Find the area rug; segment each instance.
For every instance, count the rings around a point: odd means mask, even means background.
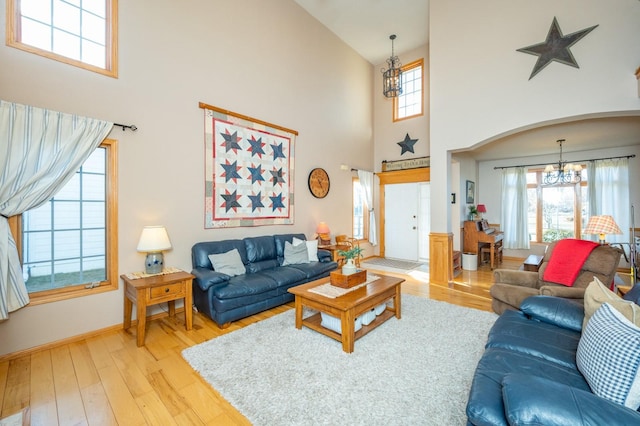
[[[294,325],[294,309],[184,350],[183,357],[214,388],[255,425],[464,425],[466,421],[465,408],[473,373],[484,348],[488,332],[498,315],[415,296],[402,294],[402,319],[392,318],[356,342],[354,353],[344,353],[339,342],[304,327],[298,331]]]
[[[395,268],[395,269],[410,270],[417,268],[423,265],[421,262],[417,262],[404,260],[390,259],[379,257],[373,257],[367,259],[363,262],[369,265],[381,266]]]

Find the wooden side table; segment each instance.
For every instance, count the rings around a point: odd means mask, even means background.
[[[525,271],[529,271],[538,272],[539,268],[541,265],[544,257],[539,255],[529,255],[525,260],[523,264],[523,268]]]
[[[120,276],[125,283],[124,300],[124,317],[123,326],[125,330],[131,327],[132,306],[134,302],[137,307],[137,347],[144,346],[146,321],[146,307],[167,301],[170,316],[175,316],[175,300],[184,299],[185,326],[187,331],[192,329],[192,280],[194,276],[189,273],[182,271],[173,273],[134,279],[130,278],[125,275]]]

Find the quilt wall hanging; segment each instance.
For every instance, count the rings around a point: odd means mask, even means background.
[[[294,174],[295,138],[299,132],[202,103],[198,104],[204,111],[205,173],[205,228],[238,227],[283,224],[294,224]]]

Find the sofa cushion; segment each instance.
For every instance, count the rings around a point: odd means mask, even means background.
[[[326,262],[311,262],[303,264],[290,265],[289,267],[299,270],[304,274],[306,279],[310,279],[314,277],[320,277],[325,276],[331,271],[335,270],[337,265],[335,261],[330,261]]]
[[[232,277],[225,285],[214,288],[213,292],[213,296],[220,299],[225,299],[240,298],[248,296],[260,294],[277,288],[278,284],[274,279],[262,273],[257,273],[255,274],[246,274],[239,276]]]
[[[276,255],[279,261],[282,262],[284,257],[284,250],[285,242],[289,242],[292,243],[294,237],[301,240],[305,240],[305,235],[300,233],[296,234],[277,234],[273,236],[276,248]]]
[[[583,327],[584,329],[588,321],[595,312],[605,303],[609,304],[637,326],[640,326],[640,307],[633,302],[624,300],[610,290],[596,276],[585,291],[584,304],[585,315]]]
[[[545,378],[551,381],[564,384],[579,389],[590,391],[589,387],[581,374],[577,370],[565,367],[528,354],[516,352],[502,348],[487,348],[477,366],[470,390],[466,413],[471,424],[478,425],[506,425],[505,412],[502,394],[502,382],[507,374],[522,373]]]
[[[578,368],[583,374],[595,394],[633,409],[637,409],[640,405],[640,339],[640,329],[609,304],[605,302],[594,314],[588,322],[579,343],[576,356]]]
[[[292,241],[293,245],[296,246],[300,244],[305,243],[307,247],[308,254],[308,258],[310,262],[315,262],[319,261],[317,252],[318,250],[318,240],[312,240],[308,241],[299,239],[293,236]]]
[[[501,348],[538,358],[545,361],[549,364],[553,363],[564,367],[576,370],[575,355],[580,338],[580,332],[568,329],[564,329],[550,324],[527,318],[522,312],[509,310],[504,312],[495,322],[490,331],[486,346],[488,348]]]
[[[208,256],[211,254],[218,254],[227,252],[234,249],[237,249],[245,266],[248,262],[246,255],[245,245],[243,240],[225,240],[223,241],[216,241],[196,243],[192,248],[192,258],[193,268],[205,268],[212,269],[212,265]]]
[[[285,244],[283,266],[297,264],[309,263],[309,259],[308,252],[306,244],[300,244],[295,246],[291,243],[287,241]]]
[[[227,252],[218,254],[211,254],[208,256],[215,271],[231,276],[233,276],[245,274],[246,270],[239,253],[237,249],[234,249]]]
[[[534,375],[514,373],[506,375],[502,382],[502,394],[505,407],[505,414],[510,425],[572,425],[576,424],[591,425],[601,425],[614,424],[623,425],[640,424],[640,413],[597,396],[591,392],[575,388]]]
[[[272,236],[260,236],[258,237],[248,237],[243,240],[245,245],[248,262],[255,263],[266,260],[272,260],[277,259],[276,246]]]
[[[584,317],[584,308],[583,304],[573,299],[567,299],[560,297],[545,296],[544,295],[530,297],[524,300],[520,307],[520,309],[527,317],[563,328],[579,332],[581,331]]]

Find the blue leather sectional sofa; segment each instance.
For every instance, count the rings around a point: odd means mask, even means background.
[[[287,290],[292,287],[327,276],[331,271],[337,268],[337,263],[331,260],[331,253],[325,250],[317,250],[319,261],[282,266],[284,259],[285,242],[291,243],[294,237],[305,241],[305,234],[283,234],[198,243],[192,247],[193,283],[193,300],[198,311],[208,316],[221,327],[226,327],[231,322],[291,301],[295,298]],[[246,269],[246,274],[231,276],[214,270],[209,255],[228,252],[236,248]]]
[[[469,425],[623,425],[640,424],[640,413],[624,406],[594,394],[576,365],[576,354],[584,316],[584,309],[582,305],[568,299],[548,296],[535,296],[525,299],[519,311],[507,310],[498,319],[490,331],[485,351],[478,364],[470,391],[466,412]]]

